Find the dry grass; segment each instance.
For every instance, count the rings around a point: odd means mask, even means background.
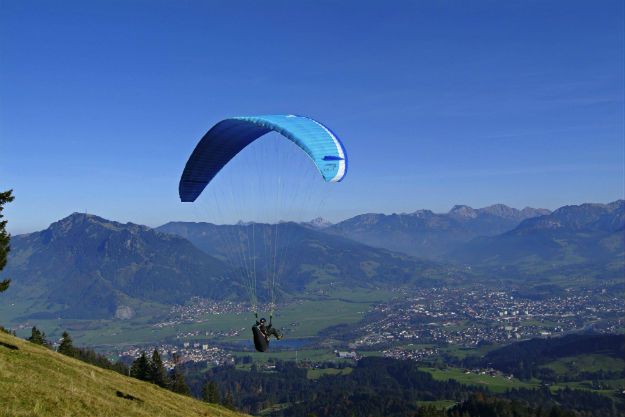
[[[186,396],[179,395],[151,384],[126,377],[112,371],[105,370],[65,356],[6,334],[0,332],[0,416],[51,416],[90,416],[122,416],[126,417],[139,416],[151,417],[160,416],[199,416],[232,417],[243,415],[217,406],[210,405]],[[131,396],[136,399],[122,398],[117,394],[118,390],[126,396]],[[10,349],[11,344],[19,349]]]

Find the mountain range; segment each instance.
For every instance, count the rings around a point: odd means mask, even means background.
[[[464,205],[456,205],[447,213],[435,213],[429,210],[419,210],[412,213],[387,215],[370,213],[359,215],[336,224],[326,229],[327,232],[350,238],[372,246],[385,248],[424,258],[443,260],[452,249],[479,236],[493,236],[511,230],[524,220],[549,214],[550,210],[542,209],[526,208],[519,210],[501,204],[497,204],[477,210]]]
[[[124,224],[104,219],[94,215],[75,213],[38,232],[14,236],[11,240],[11,250],[6,272],[13,280],[12,286],[13,298],[22,294],[26,299],[46,306],[45,311],[54,311],[54,317],[78,318],[92,318],[113,316],[121,306],[131,304],[135,300],[171,303],[183,302],[192,296],[219,297],[242,294],[244,290],[239,283],[225,282],[226,264],[198,249],[188,241],[177,236],[161,234],[147,227],[130,223]]]
[[[622,277],[625,263],[624,252],[625,201],[621,200],[606,204],[587,204],[563,207],[553,212],[530,208],[519,210],[500,205],[477,209],[459,205],[443,215],[424,210],[408,214],[363,214],[333,225],[319,219],[307,224],[285,223],[273,224],[243,223],[235,225],[216,225],[208,223],[171,222],[154,229],[131,223],[123,224],[92,215],[75,213],[38,232],[12,237],[9,264],[2,275],[13,279],[10,294],[33,317],[97,318],[128,315],[134,306],[144,303],[179,304],[194,296],[218,299],[245,299],[250,270],[254,269],[260,298],[266,296],[273,271],[279,271],[278,295],[288,297],[329,288],[393,288],[405,284],[429,285],[434,282],[452,283],[480,277],[463,272],[467,265],[481,267],[481,271],[502,271],[502,267],[525,268],[532,271],[544,271],[555,268],[559,271],[602,271],[598,276]]]
[[[259,282],[267,280],[267,269],[277,268],[281,278],[280,289],[287,292],[301,292],[312,283],[342,287],[353,287],[368,288],[376,286],[389,286],[443,275],[445,268],[431,261],[417,259],[407,255],[369,246],[347,238],[326,233],[318,228],[286,221],[279,224],[216,225],[208,223],[171,222],[155,229],[160,232],[177,235],[183,237],[205,252],[222,259],[229,259],[235,268],[242,263],[249,270],[252,264],[250,257],[255,257],[255,269]]]
[[[248,300],[249,265],[234,259],[255,229],[257,291],[259,297],[268,300],[268,285],[274,266],[279,269],[277,290],[283,296],[301,293],[313,282],[322,287],[346,288],[388,286],[443,276],[443,267],[383,249],[375,248],[341,237],[323,233],[312,228],[294,223],[217,226],[205,223],[171,223],[156,229],[130,223],[123,224],[92,215],[74,213],[42,231],[12,237],[9,262],[3,274],[12,278],[11,295],[20,304],[29,304],[27,317],[52,318],[84,318],[125,317],[132,313],[133,306],[148,302],[166,304],[182,303],[194,296],[216,299]],[[279,256],[271,256],[272,234],[281,236],[275,249]]]
[[[625,200],[619,200],[606,204],[587,204],[564,206],[552,212],[544,209],[526,208],[520,211],[500,204],[476,210],[466,206],[455,206],[449,213],[437,214],[425,209],[409,214],[384,215],[380,214],[367,214],[354,217],[325,229],[329,233],[335,233],[372,245],[444,262],[481,267],[481,271],[501,275],[502,270],[510,277],[533,277],[538,279],[546,274],[566,276],[580,276],[615,279],[622,277],[625,270]]]
[[[621,271],[625,254],[625,200],[619,200],[608,204],[586,204],[562,207],[547,215],[530,218],[523,221],[514,229],[495,236],[485,236],[474,239],[469,244],[456,249],[450,254],[450,258],[464,263],[503,265],[523,265],[532,267],[543,263],[551,265],[577,265],[582,264],[605,265]]]

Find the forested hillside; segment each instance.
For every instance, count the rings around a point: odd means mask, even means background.
[[[225,279],[226,266],[220,261],[198,249],[186,240],[175,236],[158,233],[148,227],[129,223],[123,224],[92,215],[75,213],[53,224],[43,231],[13,237],[11,241],[12,250],[4,274],[13,278],[11,293],[14,301],[27,300],[35,306],[29,311],[34,317],[97,318],[113,317],[120,307],[131,307],[137,300],[167,303],[181,303],[193,296],[217,297],[222,298],[245,293],[238,282]]]

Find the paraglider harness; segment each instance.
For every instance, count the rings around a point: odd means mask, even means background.
[[[254,344],[257,351],[261,352],[265,352],[268,348],[269,342],[269,337],[274,336],[278,340],[282,339],[282,335],[273,327],[272,322],[272,315],[270,315],[269,324],[266,324],[266,320],[264,318],[258,319],[258,315],[256,312],[255,315],[256,320],[255,324],[252,328],[254,340]]]

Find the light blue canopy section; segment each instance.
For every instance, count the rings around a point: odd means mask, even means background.
[[[187,162],[179,184],[179,194],[182,202],[193,202],[202,192],[207,185],[228,162],[250,143],[269,132],[274,131],[295,143],[299,147],[310,157],[325,180],[329,182],[337,182],[343,179],[347,171],[347,154],[340,140],[324,125],[308,117],[289,115],[266,115],[262,116],[251,116],[235,117],[223,120],[211,128],[199,142]]]

